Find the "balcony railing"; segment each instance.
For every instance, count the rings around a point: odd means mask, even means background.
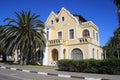
[[[61,44],[65,44],[65,40],[59,39],[53,39],[55,40],[50,40],[48,41],[48,45],[54,45]]]
[[[84,38],[78,38],[79,42],[81,43],[85,43],[92,42],[92,39],[88,37]]]

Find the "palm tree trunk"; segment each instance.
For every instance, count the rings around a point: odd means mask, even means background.
[[[27,64],[28,66],[31,62],[31,53],[29,51],[27,58]]]
[[[20,58],[20,64],[23,65],[24,63],[22,55]]]
[[[20,64],[23,65],[24,63],[24,58],[23,53],[20,49]]]

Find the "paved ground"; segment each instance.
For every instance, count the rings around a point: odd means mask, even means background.
[[[102,74],[98,74],[84,73],[69,72],[62,71],[58,71],[53,69],[45,69],[47,70],[43,69],[39,69],[26,67],[16,65],[12,65],[1,63],[0,62],[0,67],[3,68],[11,69],[12,70],[16,70],[20,71],[33,73],[37,74],[46,75],[53,76],[64,77],[76,79],[91,80],[120,80],[120,75],[112,75]]]
[[[6,69],[0,68],[0,73],[1,77],[0,75],[0,80],[83,80],[81,79],[67,78],[58,77],[56,76],[46,75],[42,75],[34,73],[25,72],[14,70]]]
[[[8,76],[10,75],[5,75],[0,73],[0,80],[23,80],[21,79],[17,79],[19,78]]]

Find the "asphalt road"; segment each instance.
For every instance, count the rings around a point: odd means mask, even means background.
[[[46,75],[42,75],[33,73],[31,73],[24,72],[11,70],[9,69],[4,69],[0,68],[0,80],[81,80],[79,79],[64,78],[55,76]]]
[[[8,75],[2,74],[0,72],[0,80],[22,80],[17,78],[13,77],[12,77]]]

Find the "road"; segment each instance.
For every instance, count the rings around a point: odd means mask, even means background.
[[[66,78],[59,77],[55,76],[46,75],[42,75],[33,73],[24,72],[7,69],[4,69],[0,68],[0,80],[80,80],[80,79]]]
[[[8,75],[2,74],[0,72],[0,80],[22,80],[17,78],[13,77],[12,77]]]

